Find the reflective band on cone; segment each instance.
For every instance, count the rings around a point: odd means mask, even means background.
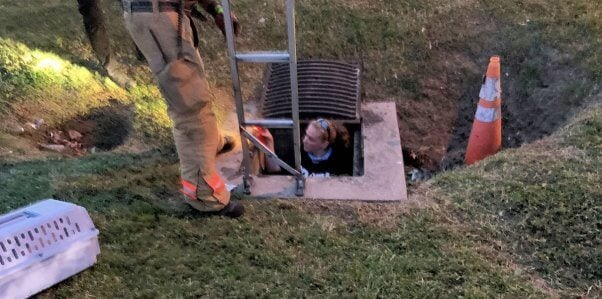
[[[482,101],[492,102],[497,100],[501,98],[501,86],[499,77],[494,78],[486,77],[485,81],[480,90],[479,96]]]
[[[492,56],[490,60],[486,74],[479,95],[480,99],[477,108],[466,152],[465,161],[469,165],[474,163],[498,152],[501,147],[501,102],[500,61],[499,56]]]
[[[478,106],[475,115],[475,119],[478,120],[482,122],[489,123],[496,121],[500,117],[499,112],[501,112],[499,108],[485,108],[481,106]]]

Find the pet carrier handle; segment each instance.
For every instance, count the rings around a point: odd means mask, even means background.
[[[27,212],[26,210],[15,215],[8,215],[2,218],[0,218],[0,229],[6,227],[10,226],[12,224],[17,223],[23,220],[29,218],[34,217],[37,215],[35,213]]]

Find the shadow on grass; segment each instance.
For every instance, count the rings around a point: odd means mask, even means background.
[[[83,134],[82,143],[85,148],[96,147],[102,150],[111,150],[123,144],[132,131],[133,127],[132,119],[134,118],[134,110],[132,105],[128,105],[121,103],[116,100],[111,100],[109,105],[91,109],[86,115],[78,116],[65,122],[61,127],[65,130],[75,130]]]

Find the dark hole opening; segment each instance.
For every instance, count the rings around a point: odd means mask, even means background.
[[[344,172],[349,174],[339,175],[337,176],[362,176],[364,172],[362,135],[361,128],[361,124],[342,121],[337,121],[346,128],[349,133],[349,143],[348,148],[337,144],[336,149],[340,152],[336,153],[341,157],[341,167],[345,169]],[[293,168],[295,164],[294,157],[293,134],[291,129],[284,129],[276,128],[270,130],[275,142],[275,153],[285,162]],[[301,133],[301,155],[307,155],[303,149],[303,137],[309,121],[301,121],[300,127]],[[283,170],[278,173],[261,173],[265,175],[290,175],[287,171]]]

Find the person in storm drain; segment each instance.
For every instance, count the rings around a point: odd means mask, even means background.
[[[352,175],[353,169],[350,145],[350,138],[348,130],[342,125],[322,118],[319,118],[310,122],[307,127],[302,141],[303,149],[301,155],[302,174],[306,177],[326,177],[342,175]],[[270,150],[274,151],[274,140],[270,132],[264,129],[256,130],[255,136],[267,146]],[[265,159],[265,170],[270,173],[281,172],[280,166],[272,159]]]

